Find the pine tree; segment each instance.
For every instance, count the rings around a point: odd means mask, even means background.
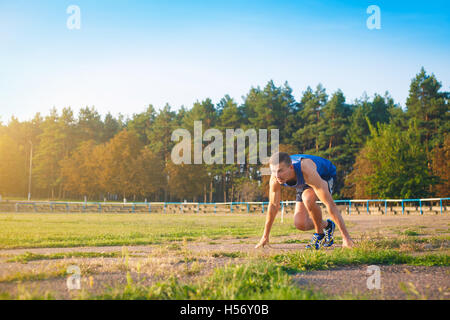
[[[22,196],[26,194],[26,183],[28,175],[28,169],[25,163],[25,155],[20,145],[6,134],[0,134],[0,195],[7,196],[5,195],[14,196]]]
[[[301,105],[302,107],[299,115],[301,120],[301,126],[293,135],[295,144],[302,153],[318,153],[320,148],[319,143],[319,125],[321,118],[322,109],[327,102],[328,97],[325,90],[321,84],[319,84],[314,92],[309,86],[303,94],[301,101]]]
[[[105,142],[102,139],[102,135],[103,123],[99,114],[94,107],[88,108],[90,107],[86,107],[80,109],[78,117],[77,127],[77,131],[79,134],[79,139],[82,141],[93,140],[97,143]]]
[[[112,113],[107,113],[103,122],[103,127],[101,139],[102,142],[106,142],[113,138],[114,136],[122,130],[124,126],[120,118],[119,119],[115,119],[111,114]]]
[[[436,177],[429,173],[427,166],[427,158],[416,126],[413,122],[406,132],[390,124],[382,124],[378,123],[377,129],[369,125],[371,132],[371,137],[367,142],[366,146],[362,149],[357,159],[357,164],[350,180],[355,184],[356,191],[354,196],[384,199],[395,198],[416,198],[432,196],[429,190],[429,186],[438,183]],[[365,193],[360,193],[362,189]]]
[[[101,189],[99,176],[102,170],[101,165],[104,159],[97,159],[94,151],[97,146],[94,140],[82,141],[75,151],[69,156],[60,161],[61,171],[61,176],[64,188],[71,195],[83,199],[84,195],[89,199],[95,199]]]
[[[432,154],[432,170],[435,175],[439,177],[439,181],[432,189],[436,196],[441,197],[450,197],[450,134],[446,133],[444,140],[444,143],[442,147],[437,146],[433,149]]]
[[[132,118],[127,124],[127,128],[135,132],[138,136],[144,145],[148,145],[150,143],[149,138],[149,134],[155,121],[156,116],[156,112],[153,105],[149,105],[146,111],[142,113],[137,114],[133,114]]]
[[[437,145],[442,147],[444,134],[450,131],[450,117],[448,99],[449,93],[440,91],[442,84],[436,78],[434,74],[428,75],[423,67],[421,70],[411,82],[410,86],[409,95],[406,103],[408,116],[416,121],[422,138],[425,144],[427,155],[432,148]]]
[[[42,132],[39,136],[40,141],[37,149],[34,161],[35,165],[33,169],[33,175],[36,179],[37,185],[46,191],[48,196],[52,199],[56,199],[56,191],[57,191],[61,181],[60,176],[60,168],[59,161],[64,158],[66,151],[65,145],[67,141],[66,133],[61,125],[56,109],[53,109],[42,124]]]
[[[153,124],[147,134],[148,146],[163,162],[165,166],[166,182],[161,185],[161,189],[164,194],[164,201],[168,201],[169,194],[168,193],[168,187],[170,177],[167,173],[167,168],[171,155],[171,151],[175,143],[171,139],[173,131],[181,125],[176,120],[176,112],[172,111],[170,105],[166,104],[164,108],[160,110],[156,116]]]

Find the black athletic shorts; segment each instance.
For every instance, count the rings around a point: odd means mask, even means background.
[[[311,188],[310,186],[305,184],[303,187],[297,189],[296,196],[296,201],[299,202],[303,202],[302,197],[302,195],[303,191],[309,188]],[[328,187],[330,194],[332,194],[334,185],[336,178],[337,177],[332,177],[326,182],[328,183]]]

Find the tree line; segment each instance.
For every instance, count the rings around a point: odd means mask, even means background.
[[[268,176],[261,176],[261,164],[174,164],[171,160],[171,150],[178,141],[172,141],[172,132],[178,128],[188,129],[193,135],[194,121],[202,121],[203,131],[213,127],[223,132],[227,129],[279,129],[280,151],[318,155],[329,159],[336,165],[338,178],[334,197],[342,199],[367,198],[417,198],[449,196],[449,158],[450,138],[449,105],[450,93],[442,90],[442,83],[423,69],[411,80],[408,98],[404,109],[387,93],[370,97],[365,95],[349,104],[341,90],[328,94],[321,83],[314,88],[308,87],[302,94],[300,101],[296,101],[287,82],[277,87],[272,80],[263,87],[252,87],[240,104],[226,94],[216,105],[209,99],[195,102],[191,108],[182,107],[175,111],[168,103],[158,111],[150,104],[145,111],[130,116],[106,114],[103,118],[93,107],[82,108],[76,116],[70,107],[63,108],[60,114],[54,107],[45,118],[39,112],[30,121],[19,121],[13,116],[7,124],[0,123],[0,196],[26,198],[30,184],[29,177],[31,164],[31,193],[33,198],[48,199],[97,200],[164,201],[194,201],[207,202],[268,200]],[[292,200],[294,190],[283,189],[282,200]],[[204,147],[211,142],[203,142]]]

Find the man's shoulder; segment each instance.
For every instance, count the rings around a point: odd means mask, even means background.
[[[308,173],[312,171],[317,169],[317,167],[313,160],[312,160],[308,158],[303,158],[301,161],[301,169],[302,173]]]

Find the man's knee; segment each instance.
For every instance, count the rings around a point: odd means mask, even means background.
[[[303,220],[298,219],[294,219],[294,226],[298,229],[303,231],[307,231],[308,229],[305,221]]]
[[[316,196],[311,194],[303,194],[302,197],[303,202],[305,206],[307,209],[311,209],[317,205],[316,202]]]

